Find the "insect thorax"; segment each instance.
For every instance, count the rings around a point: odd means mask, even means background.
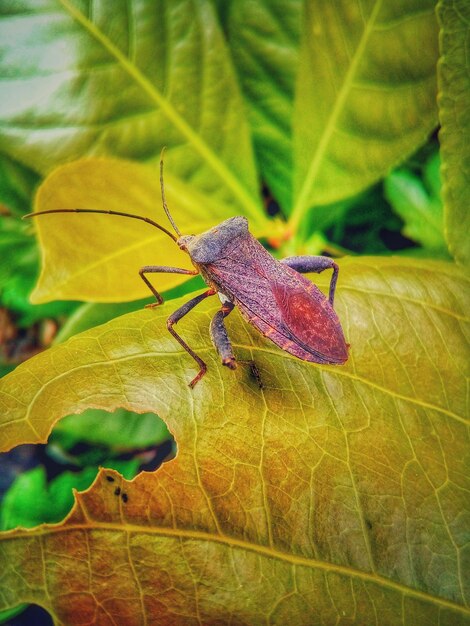
[[[238,216],[226,220],[215,227],[199,235],[193,237],[188,243],[187,248],[192,260],[197,263],[214,263],[223,256],[224,250],[233,240],[248,235],[248,223],[245,217]]]

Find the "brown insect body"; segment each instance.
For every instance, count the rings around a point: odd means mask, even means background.
[[[281,261],[274,259],[250,233],[246,217],[234,217],[199,235],[181,235],[167,207],[164,194],[162,157],[160,164],[160,174],[163,208],[177,236],[148,217],[110,210],[80,209],[56,209],[30,214],[25,217],[56,213],[98,213],[130,218],[146,222],[168,235],[192,260],[195,270],[156,265],[142,267],[138,273],[157,300],[150,307],[162,304],[164,300],[146,276],[153,273],[173,273],[187,275],[201,274],[209,289],[181,306],[167,319],[167,328],[172,335],[199,365],[199,371],[190,384],[191,388],[202,378],[207,368],[205,363],[174,329],[174,325],[206,297],[218,294],[222,302],[221,308],[213,317],[210,327],[211,338],[223,364],[231,369],[236,368],[236,361],[224,323],[225,317],[237,306],[245,320],[285,351],[303,360],[325,364],[342,364],[348,359],[348,345],[345,341],[340,322],[333,307],[336,284],[339,268],[331,258],[308,256],[290,257]],[[326,269],[333,269],[328,298],[301,274],[311,272],[320,273]],[[257,372],[258,386],[262,388],[258,369],[252,362],[252,372]]]
[[[234,217],[198,236],[183,236],[178,241],[179,246],[188,253],[207,284],[221,294],[239,309],[245,320],[285,351],[305,361],[329,364],[342,364],[348,359],[348,351],[339,319],[330,302],[314,284],[289,266],[273,258],[267,251],[249,232],[246,217]]]

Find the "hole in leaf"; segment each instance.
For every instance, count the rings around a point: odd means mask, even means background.
[[[23,605],[12,610],[0,612],[0,623],[5,624],[8,626],[23,626],[27,625],[42,626],[53,626],[53,620],[49,613],[41,607],[37,605],[32,604],[30,605]]]
[[[68,416],[58,423],[51,434],[48,444],[19,446],[7,454],[0,455],[0,495],[4,494],[0,507],[0,530],[7,530],[18,526],[33,527],[42,523],[59,523],[69,512],[73,504],[73,489],[80,491],[87,489],[93,482],[100,466],[115,469],[129,480],[142,471],[154,471],[164,462],[175,457],[176,445],[164,422],[153,413],[137,414],[121,409],[111,413],[90,409],[79,415]],[[113,477],[108,475],[107,480],[114,483]],[[125,503],[124,494],[118,493]]]

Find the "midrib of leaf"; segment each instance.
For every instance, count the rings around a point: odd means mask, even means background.
[[[149,534],[181,540],[186,539],[195,541],[212,542],[224,545],[230,548],[236,548],[254,553],[264,557],[278,560],[293,565],[330,572],[382,586],[395,591],[407,597],[412,597],[447,608],[465,615],[470,615],[470,608],[453,602],[439,596],[435,596],[419,590],[394,581],[376,573],[365,572],[346,566],[288,553],[271,547],[253,543],[227,535],[194,530],[181,529],[166,527],[134,525],[127,522],[115,523],[97,521],[90,517],[86,508],[82,502],[76,502],[88,523],[78,523],[50,525],[45,524],[33,529],[16,529],[0,533],[0,540],[27,539],[33,537],[46,537],[53,534],[67,533],[71,531],[80,530],[87,532],[99,531],[120,532],[124,531],[129,534]]]
[[[336,100],[330,117],[322,135],[305,179],[291,214],[289,221],[290,228],[296,232],[304,214],[310,205],[309,197],[320,167],[328,147],[329,142],[351,87],[359,64],[362,59],[364,52],[377,17],[382,5],[382,0],[377,0],[376,4],[366,25],[363,34],[356,50],[340,91]]]
[[[258,221],[262,215],[257,203],[232,173],[211,149],[180,115],[170,103],[125,55],[91,21],[68,0],[59,0],[65,9],[114,57],[129,75],[145,92],[189,142],[214,171],[241,202],[254,221]]]

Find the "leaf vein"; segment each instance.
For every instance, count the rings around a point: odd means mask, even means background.
[[[83,523],[69,523],[65,526],[60,524],[56,525],[43,525],[31,530],[18,529],[4,533],[0,540],[7,540],[13,537],[27,537],[65,533],[76,530],[91,532],[95,529],[108,532],[124,531],[141,535],[154,535],[181,540],[211,542],[222,544],[228,548],[236,548],[257,554],[266,558],[270,558],[303,567],[314,568],[329,573],[335,573],[339,575],[369,583],[377,584],[406,596],[411,597],[470,616],[470,608],[456,603],[450,600],[415,589],[375,573],[361,572],[349,566],[330,563],[296,554],[290,554],[278,549],[251,543],[246,540],[224,535],[218,535],[203,531],[180,529],[176,528],[144,527],[128,523],[118,524],[93,520],[93,527]]]

